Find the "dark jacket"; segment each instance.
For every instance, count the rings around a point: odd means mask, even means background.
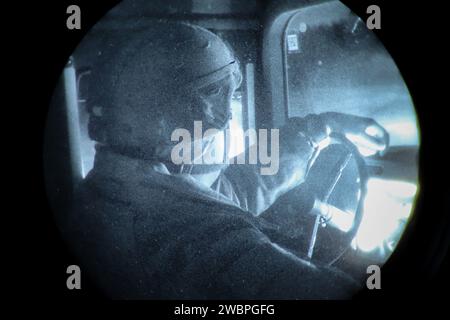
[[[82,267],[108,296],[115,298],[162,299],[290,299],[347,298],[356,290],[354,283],[339,271],[313,265],[301,259],[277,243],[277,228],[266,220],[263,215],[255,216],[226,201],[216,201],[200,192],[192,193],[196,186],[191,181],[149,170],[148,164],[106,151],[97,152],[95,166],[79,189],[73,209],[63,230],[82,263]]]

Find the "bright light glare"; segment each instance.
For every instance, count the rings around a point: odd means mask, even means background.
[[[375,146],[371,147],[369,146],[369,142],[365,139],[359,135],[353,134],[345,134],[346,138],[350,140],[351,142],[355,144],[360,154],[365,157],[371,156],[377,153],[378,149]]]
[[[230,159],[240,154],[245,151],[245,146],[243,125],[242,112],[242,105],[240,101],[233,99],[231,102],[232,118],[229,123],[230,137],[229,151],[228,155]]]
[[[352,228],[354,219],[354,214],[352,213],[343,211],[338,208],[331,205],[329,205],[329,212],[332,218],[331,219],[330,223],[344,232],[347,232]]]
[[[380,248],[385,244],[389,245],[389,239],[401,233],[401,222],[409,218],[411,212],[413,200],[417,190],[416,184],[401,181],[391,180],[387,180],[376,178],[372,178],[368,180],[367,189],[367,193],[364,205],[363,219],[354,240],[353,245],[360,250],[367,252]]]
[[[391,142],[392,145],[398,144],[403,145],[413,145],[418,143],[418,131],[416,123],[413,121],[402,120],[397,122],[387,123],[384,125],[385,129],[389,132],[392,141]]]
[[[379,136],[380,132],[380,131],[377,127],[373,126],[369,126],[365,129],[365,133],[371,136],[375,137]]]

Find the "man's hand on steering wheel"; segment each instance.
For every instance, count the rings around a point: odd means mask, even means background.
[[[358,147],[362,147],[374,151],[374,153],[384,154],[389,146],[389,134],[384,128],[373,119],[352,115],[334,112],[327,112],[320,115],[323,119],[329,129],[330,133],[335,133],[343,135],[349,139],[354,144]]]

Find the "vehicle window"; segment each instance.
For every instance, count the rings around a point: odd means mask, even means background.
[[[372,118],[381,124],[390,134],[391,153],[384,158],[368,158],[367,163],[383,167],[384,174],[370,178],[364,206],[364,216],[357,234],[353,242],[353,248],[387,258],[397,243],[411,213],[415,194],[417,189],[417,176],[411,176],[411,172],[417,173],[416,155],[419,142],[416,118],[413,104],[406,86],[393,60],[377,37],[366,27],[364,22],[341,3],[336,1],[299,10],[290,19],[283,34],[284,76],[287,116],[292,117],[331,111],[352,114]]]

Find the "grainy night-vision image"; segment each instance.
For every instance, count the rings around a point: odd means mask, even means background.
[[[418,126],[412,100],[394,61],[364,21],[339,1],[287,1],[277,7],[276,1],[143,1],[125,0],[108,12],[89,32],[70,57],[55,90],[46,128],[45,162],[47,190],[61,233],[84,271],[107,297],[123,299],[348,299],[366,285],[367,268],[373,265],[382,266],[393,252],[412,213],[418,188],[417,177]]]

